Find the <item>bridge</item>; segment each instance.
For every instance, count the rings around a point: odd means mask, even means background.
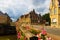
[[[35,36],[35,35],[28,30],[26,29],[26,25],[30,26],[29,27],[29,29],[39,30],[33,27],[29,24],[22,23],[20,24],[16,24],[16,27],[19,29],[16,31],[20,30],[24,33],[25,37],[27,37],[28,40],[30,39],[28,38]]]

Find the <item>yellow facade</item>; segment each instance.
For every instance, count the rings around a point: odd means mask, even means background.
[[[25,15],[21,18],[19,18],[18,23],[21,24],[23,23],[28,24],[32,21],[31,20],[29,14],[26,18]]]
[[[51,27],[60,28],[60,11],[59,4],[58,0],[51,0],[50,7],[50,13],[51,23]]]
[[[29,14],[26,18],[25,16],[25,14],[23,19],[22,17],[22,22],[25,23],[30,23],[31,19],[30,21],[30,17]]]

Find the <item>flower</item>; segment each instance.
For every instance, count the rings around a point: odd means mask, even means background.
[[[42,30],[41,34],[46,35],[47,35],[47,34],[46,30]]]
[[[29,30],[30,29],[29,26],[26,26],[26,29]]]
[[[21,37],[21,33],[19,31],[17,35],[18,39],[22,38]]]
[[[52,40],[51,37],[48,37],[47,40]]]
[[[38,40],[41,40],[40,36],[39,38],[38,36]]]

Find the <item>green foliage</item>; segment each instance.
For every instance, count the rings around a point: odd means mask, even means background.
[[[41,34],[41,38],[44,40],[46,40],[45,35]]]
[[[25,35],[22,31],[21,33],[21,37],[20,40],[24,40]]]
[[[24,36],[23,35],[20,39],[20,40],[24,40]]]
[[[43,21],[44,20],[46,20],[47,23],[48,21],[50,26],[50,19],[51,21],[50,16],[50,14],[48,13],[42,16]]]
[[[25,34],[23,33],[20,34],[23,36],[25,36]]]
[[[30,32],[34,34],[37,34],[41,32],[42,31],[36,31],[38,30],[31,29]]]

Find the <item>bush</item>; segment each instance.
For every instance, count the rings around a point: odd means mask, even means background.
[[[41,34],[41,39],[46,40],[45,35]]]
[[[21,35],[24,36],[26,35],[22,32]]]
[[[24,36],[21,36],[20,40],[24,40]]]
[[[30,32],[36,35],[37,34],[38,34],[42,31],[31,29]]]

